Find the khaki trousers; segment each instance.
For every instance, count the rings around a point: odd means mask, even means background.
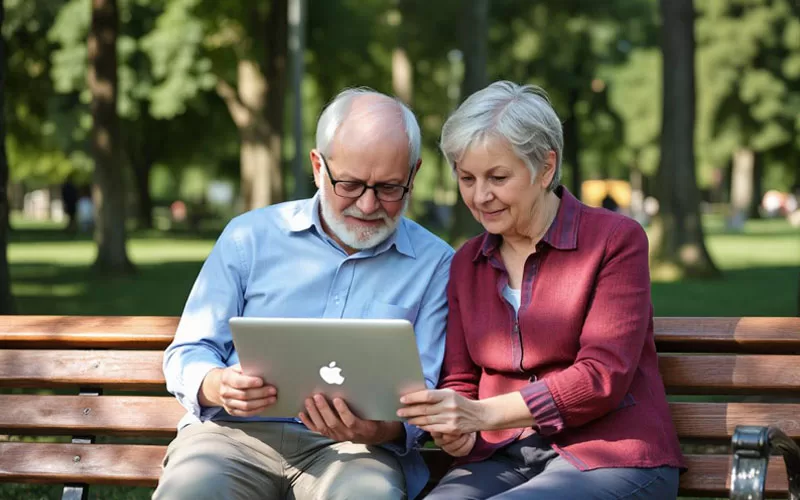
[[[293,500],[352,499],[406,499],[405,479],[396,456],[383,448],[335,441],[310,431],[302,424],[275,422],[207,422],[190,425],[182,429],[169,446],[163,463],[164,470],[152,499],[289,499]]]

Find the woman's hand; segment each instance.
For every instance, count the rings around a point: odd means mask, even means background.
[[[405,407],[398,410],[397,415],[402,418],[407,418],[409,423],[431,433],[466,435],[485,429],[486,424],[482,406],[480,402],[468,399],[449,389],[441,389],[439,390],[424,390],[403,396],[400,401]]]
[[[462,457],[467,455],[473,448],[476,441],[476,432],[465,434],[446,434],[433,432],[431,435],[436,445],[453,457]]]

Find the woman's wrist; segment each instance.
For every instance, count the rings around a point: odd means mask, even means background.
[[[480,420],[483,424],[479,430],[499,430],[512,428],[527,427],[533,426],[535,422],[524,400],[519,392],[510,393],[477,401]]]

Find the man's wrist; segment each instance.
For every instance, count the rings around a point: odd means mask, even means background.
[[[212,368],[206,375],[201,383],[198,393],[198,401],[202,407],[216,407],[221,406],[221,401],[219,401],[219,388],[222,369],[220,368]]]
[[[401,446],[405,446],[406,434],[404,425],[398,421],[387,421],[382,423],[383,429],[380,444],[396,444]]]

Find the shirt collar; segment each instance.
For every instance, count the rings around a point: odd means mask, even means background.
[[[314,227],[320,236],[325,235],[320,216],[320,195],[318,190],[313,197],[302,201],[298,206],[295,213],[291,217],[288,225],[290,232],[302,232]],[[372,255],[377,255],[389,249],[393,246],[401,253],[412,258],[416,258],[416,254],[409,234],[407,221],[402,217],[395,231],[384,241],[375,247],[364,251]]]
[[[301,232],[309,229],[314,226],[320,234],[323,234],[322,227],[319,215],[319,191],[313,197],[302,201],[297,205],[295,213],[290,217],[288,225],[290,232]]]
[[[558,186],[554,192],[562,199],[556,216],[542,239],[543,242],[559,250],[572,250],[577,248],[577,238],[581,207],[581,202],[574,197],[565,186]],[[473,262],[482,257],[489,257],[498,250],[502,241],[502,236],[485,232],[481,244],[473,258]]]

